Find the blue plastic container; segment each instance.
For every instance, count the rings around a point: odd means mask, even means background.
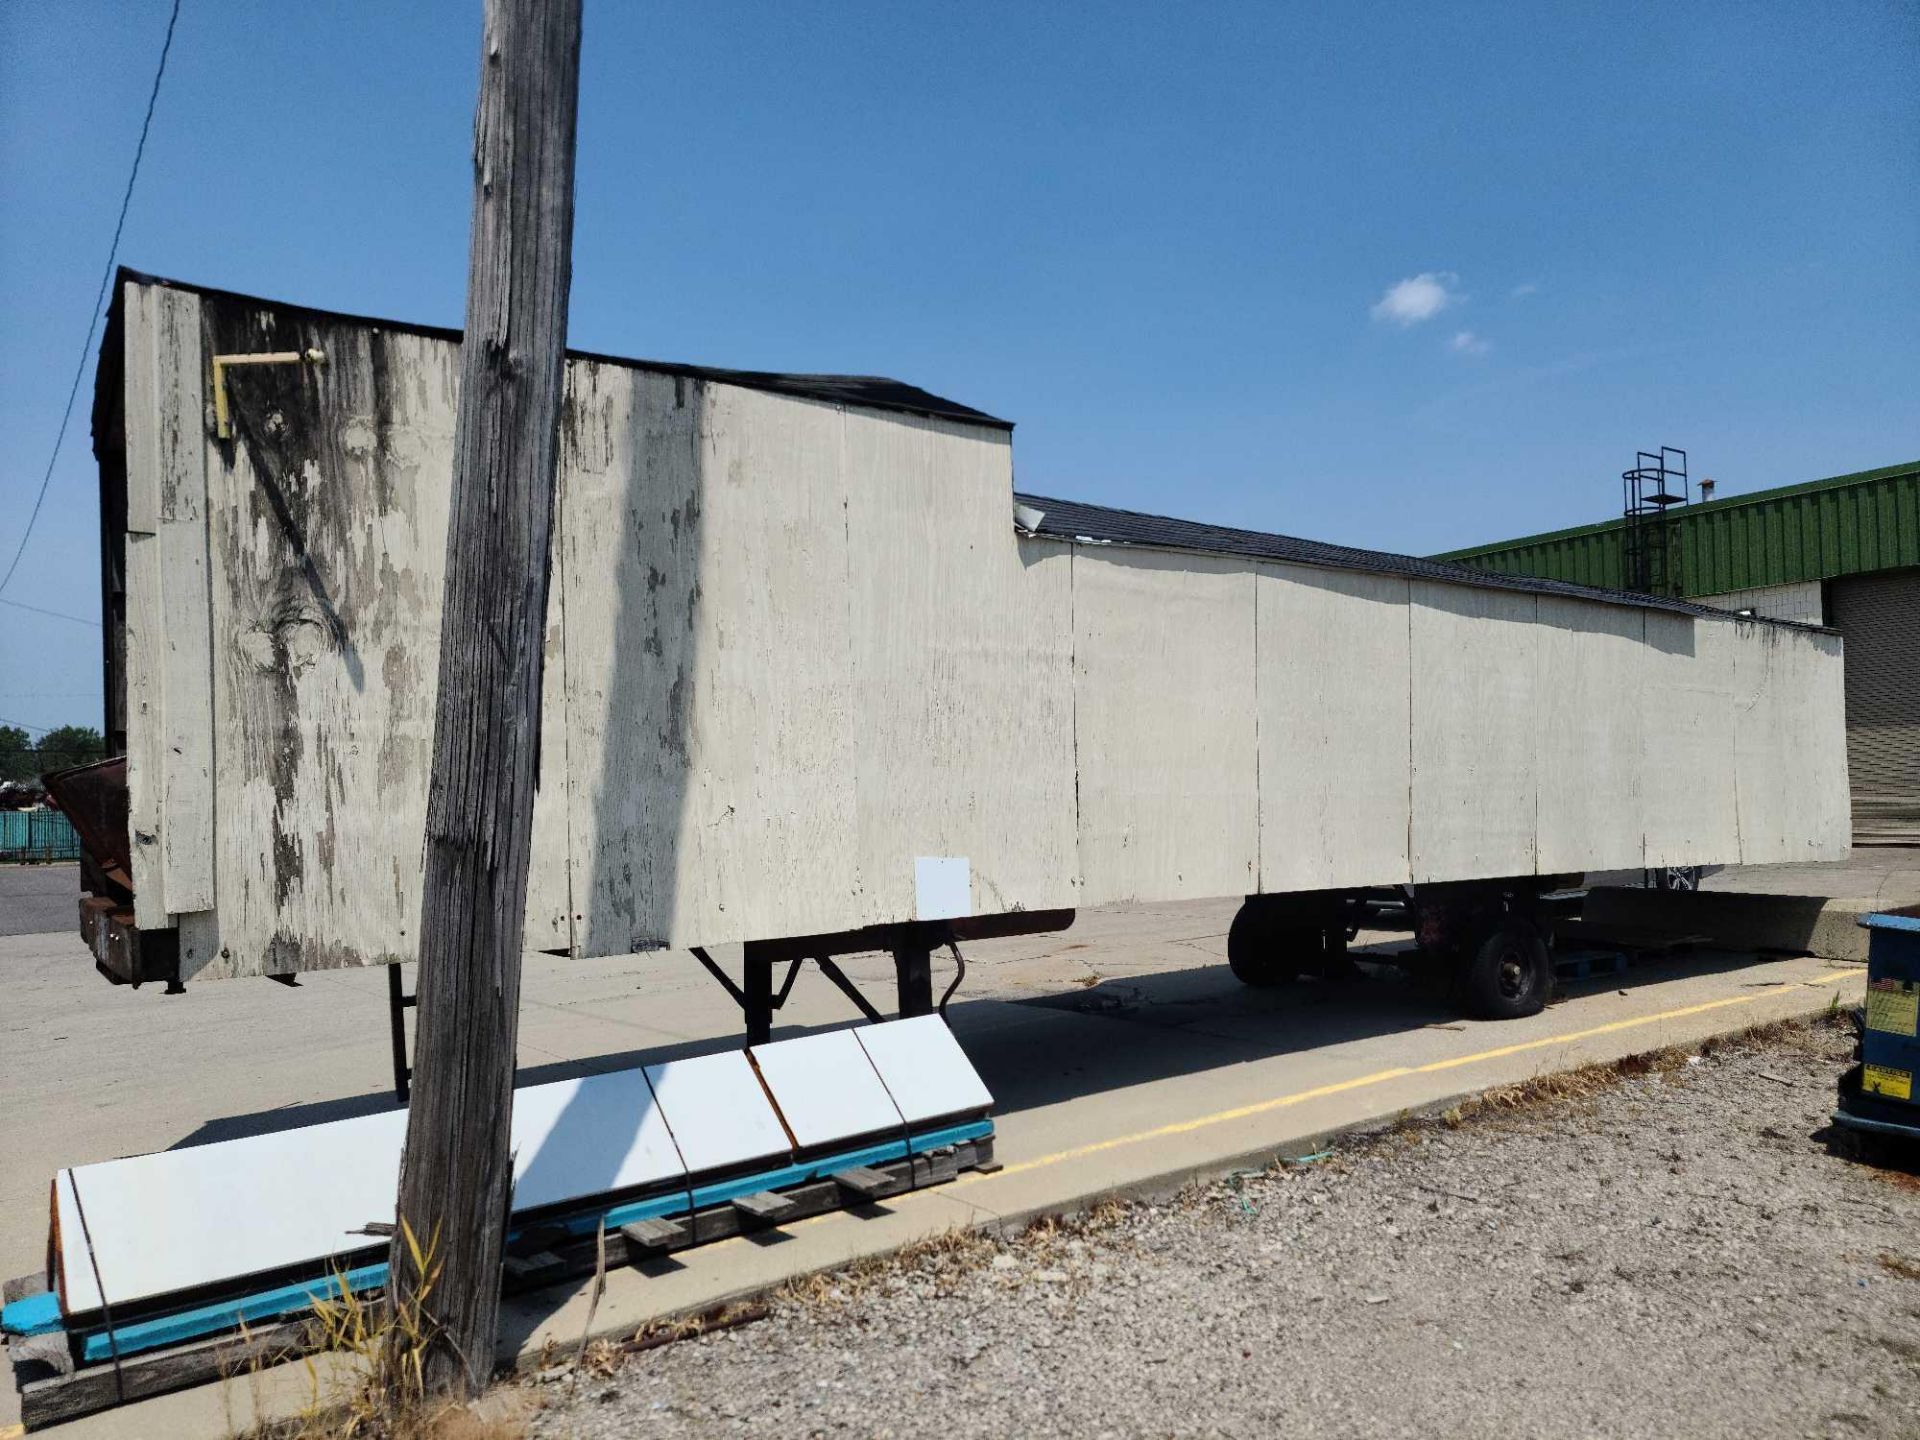
[[[1920,905],[1903,910],[1869,915],[1860,922],[1870,930],[1867,988],[1861,1036],[1860,1064],[1842,1078],[1836,1122],[1854,1129],[1920,1140],[1920,1093],[1916,1093],[1916,1074],[1920,1072]]]

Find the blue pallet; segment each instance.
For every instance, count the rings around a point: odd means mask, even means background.
[[[1625,951],[1594,951],[1557,952],[1554,963],[1556,972],[1560,979],[1586,979],[1593,975],[1621,973],[1629,968],[1630,958]]]

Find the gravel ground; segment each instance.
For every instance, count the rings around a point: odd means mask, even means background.
[[[1820,1138],[1851,1034],[1826,1021],[1493,1095],[1471,1111],[1345,1142],[1330,1157],[1195,1190],[1166,1204],[1115,1206],[1075,1224],[1043,1224],[1010,1241],[964,1235],[787,1291],[762,1322],[634,1353],[597,1346],[576,1382],[557,1368],[529,1385],[545,1405],[531,1425],[537,1437],[776,1435],[922,1436],[1920,1436],[1920,1184],[1832,1156]]]

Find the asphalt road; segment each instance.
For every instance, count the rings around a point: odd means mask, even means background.
[[[0,936],[31,935],[67,930],[77,932],[76,906],[79,894],[78,865],[70,863],[0,866]]]

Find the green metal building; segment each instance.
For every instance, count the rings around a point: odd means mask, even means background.
[[[1833,626],[1845,637],[1848,742],[1856,844],[1920,844],[1920,460],[1894,466],[1676,507],[1664,522],[1678,592],[1705,603],[1776,618]],[[1625,585],[1625,524],[1619,519],[1471,548],[1434,557],[1502,573],[1537,576],[1610,587]]]

